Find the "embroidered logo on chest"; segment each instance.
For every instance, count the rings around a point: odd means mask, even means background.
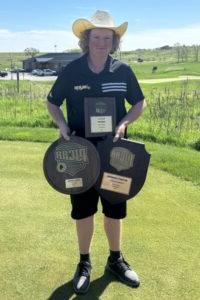
[[[89,90],[92,88],[87,84],[83,85],[78,85],[74,86],[74,90],[79,91],[85,90]]]
[[[107,83],[102,83],[101,88],[102,86],[102,91],[103,93],[110,92],[127,92],[127,84],[124,82],[111,82]]]

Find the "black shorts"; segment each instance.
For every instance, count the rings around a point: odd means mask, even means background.
[[[121,219],[126,217],[126,202],[124,202],[117,204],[112,204],[100,196],[98,192],[93,188],[90,189],[84,193],[73,195],[71,195],[71,201],[72,207],[71,216],[72,218],[77,220],[85,218],[93,215],[97,212],[98,208],[98,203],[99,197],[100,197],[102,205],[102,211],[105,216],[110,218],[117,219]]]

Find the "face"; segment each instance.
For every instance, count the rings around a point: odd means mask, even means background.
[[[105,56],[109,54],[112,48],[113,44],[113,31],[109,29],[99,28],[94,28],[96,29],[92,29],[89,36],[89,51],[92,55],[93,53],[96,54],[103,55]]]

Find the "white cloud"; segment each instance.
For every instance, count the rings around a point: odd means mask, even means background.
[[[38,49],[42,52],[49,51],[53,52],[55,49],[54,45],[57,45],[57,51],[63,51],[67,49],[76,48],[78,47],[78,42],[77,37],[73,36],[72,32],[65,31],[41,30],[36,30],[16,32],[12,32],[8,30],[4,29],[0,29],[0,52],[17,52],[24,51],[25,48],[29,47],[33,47]]]
[[[186,44],[184,45],[200,44],[200,24],[197,24],[182,28],[157,29],[159,30],[147,30],[142,32],[136,33],[131,33],[124,36],[122,46],[122,50],[128,50],[140,48],[154,48],[166,45],[171,45],[172,47],[175,43]]]
[[[33,47],[38,49],[42,52],[49,51],[53,52],[55,49],[55,44],[58,51],[63,51],[67,49],[78,48],[78,39],[73,35],[71,31],[38,30],[24,31],[13,32],[6,29],[0,29],[0,52],[17,52],[24,51],[25,48],[29,47]],[[190,45],[195,44],[200,44],[200,24],[196,24],[187,27],[175,29],[168,29],[148,30],[137,33],[127,33],[123,38],[122,46],[122,50],[130,50],[140,48],[153,48],[165,45],[173,45],[178,42],[182,44]]]

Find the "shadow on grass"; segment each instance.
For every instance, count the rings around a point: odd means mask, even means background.
[[[86,295],[80,295],[80,296],[75,294],[72,285],[72,281],[69,281],[55,290],[48,299],[49,300],[65,300],[70,299],[74,294],[73,300],[83,299],[92,300],[98,300],[106,288],[110,283],[111,282],[116,281],[116,279],[110,274],[106,272],[102,275],[102,276],[91,282],[89,290]]]

